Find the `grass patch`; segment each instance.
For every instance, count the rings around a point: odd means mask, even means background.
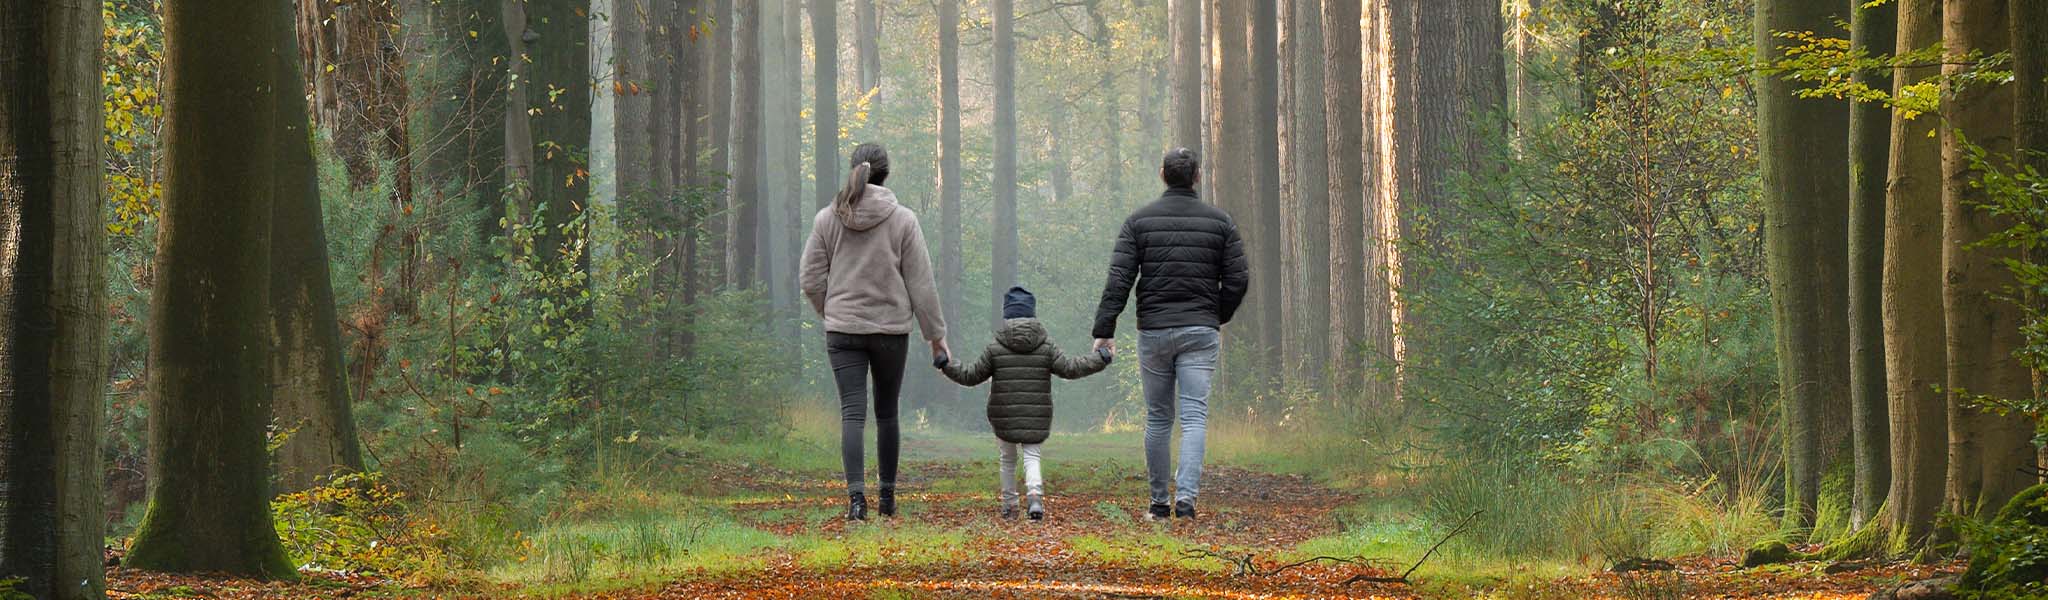
[[[1077,558],[1108,564],[1137,567],[1165,567],[1193,569],[1211,572],[1227,572],[1230,566],[1220,561],[1185,560],[1183,551],[1196,546],[1164,533],[1157,532],[1149,534],[1126,536],[1108,536],[1084,535],[1067,539]]]
[[[828,538],[807,536],[790,539],[787,549],[795,555],[797,564],[809,568],[824,570],[869,566],[912,566],[942,563],[964,555],[970,538],[966,533],[917,525],[897,527],[878,524],[851,528],[844,536]]]

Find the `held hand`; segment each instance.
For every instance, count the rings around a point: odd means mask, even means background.
[[[1114,353],[1114,339],[1107,339],[1099,338],[1094,340],[1092,348],[1098,352],[1107,351]]]
[[[946,340],[942,338],[937,340],[932,340],[930,344],[935,366],[942,369],[949,359],[951,354],[950,348]]]

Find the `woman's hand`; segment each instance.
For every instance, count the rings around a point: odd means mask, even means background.
[[[944,338],[930,341],[930,347],[934,358],[951,355],[951,349]]]

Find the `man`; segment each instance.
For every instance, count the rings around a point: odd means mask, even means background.
[[[1129,216],[1120,231],[1093,330],[1094,349],[1112,349],[1117,320],[1135,283],[1137,288],[1138,356],[1147,411],[1145,454],[1150,484],[1149,520],[1161,520],[1171,517],[1193,519],[1203,465],[1208,396],[1219,353],[1219,328],[1231,320],[1248,290],[1249,278],[1242,242],[1232,219],[1225,211],[1201,200],[1194,186],[1199,182],[1199,158],[1185,147],[1166,152],[1160,174],[1168,188],[1161,197]],[[1181,455],[1169,489],[1170,429],[1177,413],[1182,434]]]

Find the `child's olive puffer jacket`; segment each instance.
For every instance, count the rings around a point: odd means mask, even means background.
[[[1030,444],[1043,443],[1048,437],[1053,415],[1051,376],[1076,379],[1102,371],[1108,363],[1098,355],[1068,356],[1050,342],[1042,324],[1035,318],[1009,318],[979,359],[970,365],[953,359],[943,369],[949,378],[962,385],[972,386],[993,378],[987,409],[989,421],[997,437],[1005,442]]]

